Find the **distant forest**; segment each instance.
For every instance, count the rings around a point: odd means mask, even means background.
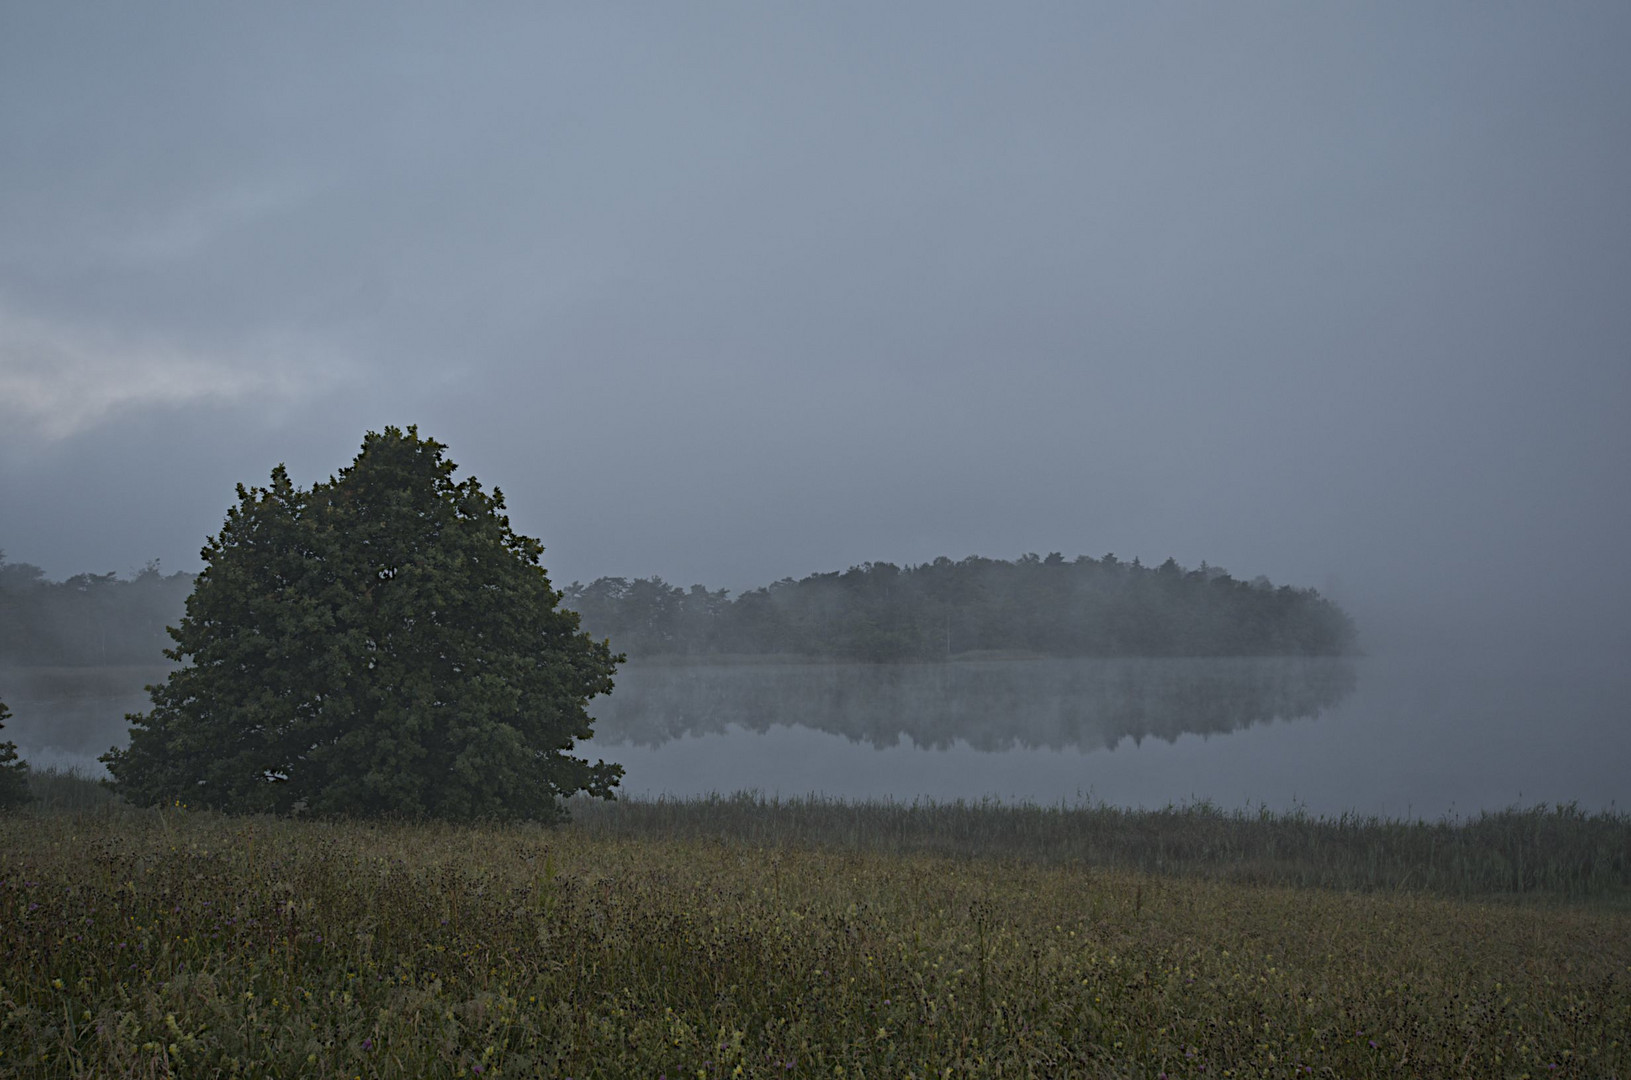
[[[76,575],[60,582],[48,582],[39,567],[24,563],[8,563],[0,552],[0,667],[150,665],[163,662],[162,650],[173,645],[165,628],[180,621],[195,575],[180,572],[165,576],[154,562],[129,579],[113,573]]]
[[[736,597],[695,584],[687,591],[657,579],[604,578],[564,588],[564,604],[582,614],[583,628],[634,658],[734,654],[793,654],[872,661],[930,660],[974,653],[1015,652],[1056,657],[1342,655],[1356,651],[1355,624],[1342,609],[1313,590],[1273,585],[1265,578],[1239,582],[1217,566],[1186,570],[1171,558],[1154,568],[1108,556],[1024,555],[1013,561],[976,557],[954,561],[944,556],[916,567],[877,562],[757,588]]]
[[[605,578],[564,588],[564,605],[581,613],[584,629],[633,658],[779,654],[872,661],[923,660],[996,652],[1057,656],[1335,656],[1355,652],[1355,625],[1346,613],[1313,590],[1240,581],[1215,566],[1186,571],[1171,559],[1154,568],[1108,556],[1068,560],[1058,553],[1007,560],[972,557],[903,567],[881,562],[779,582],[731,597],[728,590],[673,587],[659,578]],[[195,576],[181,572],[163,575],[154,563],[135,575],[80,574],[59,582],[47,581],[38,566],[6,562],[0,553],[0,667],[158,664],[171,642],[165,628],[179,622]]]

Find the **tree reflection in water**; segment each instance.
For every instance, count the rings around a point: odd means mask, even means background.
[[[1352,694],[1358,680],[1352,660],[1335,658],[1272,657],[1258,658],[961,660],[936,663],[882,665],[830,663],[635,663],[619,671],[612,697],[591,701],[598,743],[656,746],[679,737],[723,732],[731,725],[761,733],[776,725],[800,725],[880,748],[898,745],[904,736],[920,747],[944,749],[960,740],[979,750],[1112,748],[1125,739],[1159,738],[1170,742],[1185,734],[1220,734],[1275,720],[1314,718]]]

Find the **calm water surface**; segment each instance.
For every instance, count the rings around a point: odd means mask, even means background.
[[[1206,798],[1222,806],[1431,817],[1540,802],[1575,802],[1591,810],[1631,804],[1631,678],[1623,665],[1575,661],[1536,666],[1475,654],[1454,659],[1395,656],[1332,660],[1022,661],[900,666],[630,668],[620,676],[617,694],[597,707],[597,737],[586,752],[624,764],[629,793],[685,795],[755,787],[767,794],[909,799],[1096,800],[1146,808]]]
[[[1397,652],[1355,660],[996,660],[904,665],[630,665],[620,671],[614,696],[594,702],[598,737],[578,751],[624,764],[628,793],[686,795],[756,789],[768,795],[1056,801],[1096,800],[1146,808],[1206,798],[1222,806],[1430,817],[1539,802],[1576,802],[1585,809],[1631,808],[1631,666],[1616,655],[1543,659],[1507,650]],[[3,733],[35,764],[101,769],[93,758],[124,737],[123,713],[147,707],[141,685],[163,677],[156,669],[0,673],[0,694],[15,714]]]

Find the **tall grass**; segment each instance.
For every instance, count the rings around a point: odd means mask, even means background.
[[[1046,806],[995,802],[854,801],[816,796],[786,799],[743,792],[692,798],[623,798],[613,802],[581,797],[570,801],[573,829],[595,837],[697,841],[761,848],[811,847],[880,854],[1030,861],[1048,865],[1104,867],[1161,875],[1195,875],[1243,884],[1367,891],[1418,891],[1458,897],[1577,901],[1631,907],[1631,814],[1586,811],[1573,804],[1516,808],[1433,822],[1347,814],[1328,818],[1301,813],[1226,811],[1206,802],[1146,811],[1096,804]],[[100,782],[77,773],[46,769],[31,771],[32,813],[136,813]]]
[[[29,770],[28,785],[32,800],[27,808],[36,813],[55,814],[59,813],[120,812],[127,809],[123,801],[98,779],[73,770],[34,767]]]
[[[1617,1077],[1631,1072],[1631,916],[1585,906],[1488,905],[1427,896],[1276,888],[1010,858],[954,858],[806,845],[761,846],[671,835],[613,835],[610,816],[558,829],[232,819],[198,812],[108,810],[0,816],[0,1076],[177,1076],[726,1078],[1123,1077],[1151,1080],[1232,1076]]]
[[[1433,822],[1358,816],[1317,817],[1305,813],[1227,812],[1205,802],[1150,811],[1102,805],[1015,805],[992,802],[856,802],[820,797],[780,799],[741,793],[686,799],[624,799],[612,804],[582,799],[571,804],[575,827],[595,835],[710,840],[764,847],[815,846],[876,853],[1029,860],[1046,864],[1109,867],[1163,875],[1202,875],[1239,883],[1375,891],[1424,891],[1463,897],[1505,896],[1631,903],[1631,815],[1584,812],[1574,804],[1513,809]]]

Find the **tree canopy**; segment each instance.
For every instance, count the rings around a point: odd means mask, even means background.
[[[104,755],[117,790],[136,803],[182,802],[231,811],[549,819],[561,814],[559,799],[579,791],[610,798],[622,767],[570,756],[575,741],[592,737],[587,701],[610,690],[618,656],[583,632],[540,566],[541,543],[512,531],[500,489],[487,493],[473,477],[457,482],[441,443],[390,427],[367,435],[354,462],[327,481],[299,489],[279,465],[264,488],[237,487],[238,503],[201,552],[206,565],[195,581],[168,657],[184,665],[151,690],[152,710],[130,716],[130,747]]]
[[[925,660],[996,650],[1051,656],[1336,656],[1355,651],[1355,625],[1342,609],[1313,590],[1273,585],[1265,578],[1242,582],[1216,566],[1187,570],[1170,558],[1155,568],[1109,556],[1068,559],[1056,552],[1045,557],[1027,553],[1012,561],[973,556],[957,561],[944,557],[914,567],[877,562],[775,583],[735,597],[697,585],[686,591],[655,578],[631,580],[613,577],[567,586],[563,598],[595,636],[606,636],[637,659],[656,655],[797,654],[872,661]]]
[[[39,566],[8,562],[0,550],[0,666],[74,667],[155,664],[169,641],[165,628],[179,618],[194,577],[188,573],[161,574],[156,560],[126,579],[114,573],[81,573],[59,582],[48,581]]]

